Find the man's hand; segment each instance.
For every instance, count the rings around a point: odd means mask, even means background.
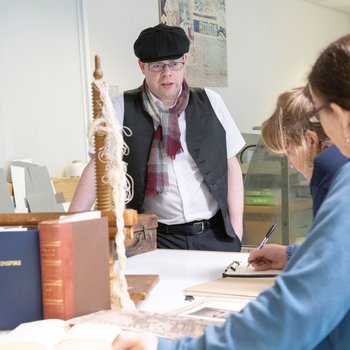
[[[254,267],[256,271],[261,271],[271,269],[283,270],[287,262],[286,246],[274,244],[267,244],[261,249],[256,248],[251,251],[248,259],[248,263]]]
[[[146,334],[124,331],[122,331],[117,338],[113,341],[113,349],[116,350],[157,350],[158,338],[155,336]]]

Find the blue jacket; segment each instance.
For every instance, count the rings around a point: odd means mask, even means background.
[[[344,156],[338,149],[336,146],[331,146],[323,151],[315,158],[314,163],[314,167],[312,177],[310,183],[310,190],[312,198],[313,206],[313,216],[315,217],[329,190],[331,184],[335,175],[341,166],[345,164],[349,159]],[[300,244],[290,244],[287,248],[287,256],[289,261],[290,258],[300,246]]]
[[[320,350],[349,349],[350,345],[350,286],[349,277],[350,255],[350,164],[346,163],[335,175],[327,196],[315,217],[312,227],[305,241],[291,258],[284,272],[276,278],[276,284],[262,293],[256,300],[249,303],[241,312],[232,314],[222,326],[209,326],[203,336],[196,338],[187,337],[172,341],[160,338],[158,349],[204,349],[217,350],[221,349],[298,350],[316,349]]]
[[[338,149],[336,146],[331,146],[319,154],[314,161],[314,167],[312,177],[310,183],[310,188],[313,204],[313,216],[315,216],[319,208],[328,192],[329,188],[334,176],[340,167],[346,163],[349,159],[344,156]]]

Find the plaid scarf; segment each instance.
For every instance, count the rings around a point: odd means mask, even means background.
[[[163,109],[161,105],[154,101],[144,81],[141,87],[143,103],[145,111],[152,117],[156,128],[153,138],[148,163],[147,162],[148,170],[147,187],[146,191],[147,195],[157,195],[163,191],[167,191],[169,183],[168,174],[167,157],[175,159],[176,155],[183,151],[181,146],[180,137],[181,134],[179,129],[178,118],[187,106],[189,98],[189,91],[187,83],[184,81],[182,85],[182,89],[181,93],[178,97],[175,105],[169,109]]]

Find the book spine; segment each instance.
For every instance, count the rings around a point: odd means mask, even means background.
[[[9,330],[15,328],[21,323],[34,321],[42,319],[42,305],[41,280],[38,230],[19,231],[15,230],[0,232],[0,330]]]
[[[43,222],[39,224],[39,236],[41,264],[42,287],[43,309],[43,313],[44,319],[54,318],[66,320],[70,318],[70,313],[69,309],[70,305],[70,294],[69,289],[72,284],[72,278],[71,274],[67,273],[70,269],[71,263],[71,246],[69,243],[71,236],[69,230],[69,225],[58,223]]]

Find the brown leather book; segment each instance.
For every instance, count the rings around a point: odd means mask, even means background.
[[[59,220],[42,221],[39,225],[39,232],[42,282],[43,310],[44,318],[55,318],[65,320],[100,310],[110,309],[109,251],[108,221],[106,217],[72,222],[63,222]]]

